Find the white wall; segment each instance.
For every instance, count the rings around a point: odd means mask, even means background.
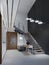
[[[5,26],[6,20],[4,19],[5,15],[3,18],[3,14],[4,12],[2,11],[6,9],[3,9],[3,7],[0,1],[0,11],[2,15],[2,60],[4,56],[6,51],[6,28]]]
[[[16,19],[14,25],[20,29],[27,33],[28,31],[28,22],[26,21],[27,15],[23,15],[25,14],[21,15],[23,14],[17,14]],[[8,29],[7,27],[7,31],[14,32],[14,28],[9,27]]]
[[[6,29],[4,23],[3,22],[5,21],[2,21],[2,60],[4,56],[6,51]]]
[[[19,46],[26,45],[26,41],[24,35],[18,34],[17,35],[17,45]],[[21,37],[21,38],[20,39],[20,37]]]
[[[18,14],[17,14],[15,22],[16,27],[17,27],[24,31],[24,32],[28,32],[28,25],[26,19],[27,16],[26,15]],[[23,29],[23,27],[24,27],[24,28]]]
[[[21,14],[17,14],[15,22],[15,26],[27,33],[28,31],[28,24],[26,20],[27,16],[28,15]],[[26,43],[26,41],[23,35],[19,34],[18,33],[17,41],[17,45],[19,46],[27,44]],[[24,38],[21,40],[20,37]],[[24,27],[24,28],[23,29],[23,27]]]
[[[2,21],[2,42],[5,42],[6,44],[6,28],[3,22],[5,21]]]

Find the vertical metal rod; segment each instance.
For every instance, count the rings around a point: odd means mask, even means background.
[[[8,26],[9,28],[9,13],[8,4],[8,0],[6,0],[7,2],[7,16]]]
[[[21,0],[19,0],[17,9],[14,21],[14,24],[12,25],[15,25],[15,22],[18,10],[20,3]]]
[[[12,4],[11,13],[11,17],[10,26],[12,26],[12,22],[13,10],[14,0],[12,0]]]

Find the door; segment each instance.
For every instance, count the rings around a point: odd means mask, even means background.
[[[15,32],[7,32],[7,50],[10,49],[17,49],[17,33]]]

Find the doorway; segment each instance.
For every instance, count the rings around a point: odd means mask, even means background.
[[[7,32],[7,41],[6,39],[7,43],[7,50],[16,49],[17,49],[17,33],[15,32]]]

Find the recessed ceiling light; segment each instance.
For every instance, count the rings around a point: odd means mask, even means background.
[[[28,18],[25,19],[28,20]]]
[[[26,20],[31,20],[31,18],[26,18]]]
[[[38,23],[40,21],[36,20],[35,23]]]
[[[30,22],[34,22],[34,20],[30,20]]]
[[[43,22],[38,22],[38,24],[43,24]]]
[[[22,36],[21,38],[20,36],[20,40],[23,40]]]

